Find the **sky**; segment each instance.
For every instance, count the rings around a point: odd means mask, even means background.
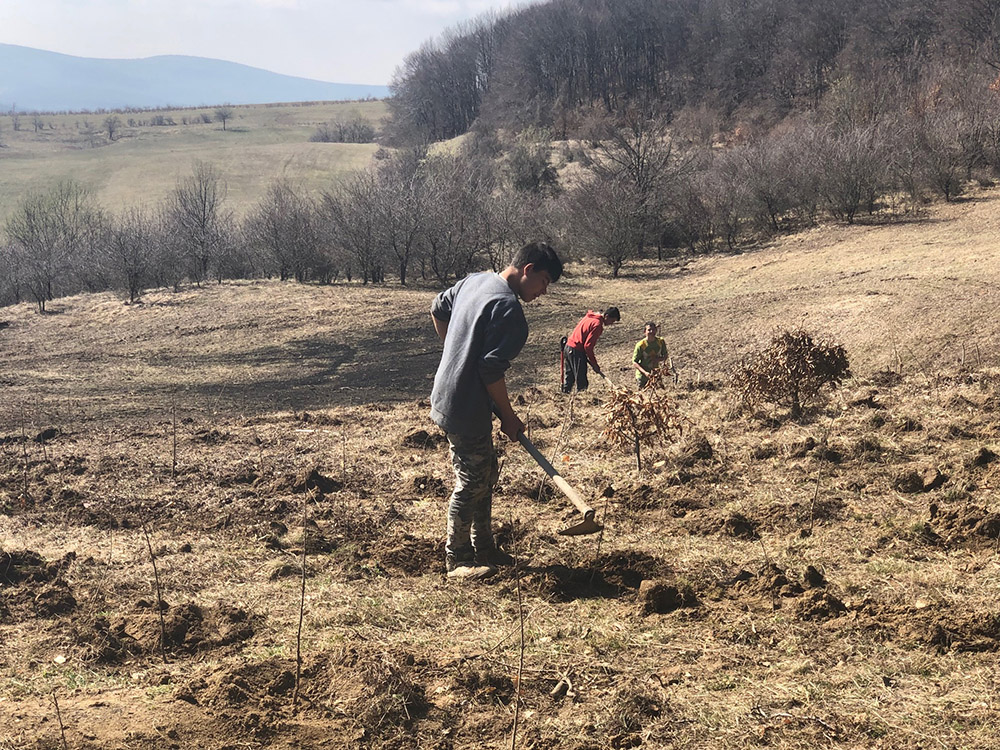
[[[0,0],[0,42],[84,57],[111,58],[139,58],[157,55],[189,55],[238,62],[274,72],[331,82],[387,85],[406,55],[460,23],[492,11],[502,11],[539,0]]]

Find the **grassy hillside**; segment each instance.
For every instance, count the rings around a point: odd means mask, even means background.
[[[138,204],[153,205],[167,196],[178,180],[189,175],[196,160],[215,164],[228,183],[231,206],[240,214],[261,197],[272,180],[283,177],[309,191],[320,191],[344,173],[364,166],[377,147],[372,144],[309,143],[317,125],[360,115],[377,124],[385,111],[383,102],[332,103],[236,106],[224,132],[220,122],[201,123],[201,114],[214,115],[212,108],[130,113],[117,113],[123,128],[113,143],[101,127],[107,114],[41,115],[44,127],[36,133],[30,116],[20,116],[20,130],[14,131],[10,116],[0,117],[0,221],[4,220],[26,191],[47,189],[61,180],[73,179],[93,189],[100,203],[110,210]],[[177,124],[170,126],[152,126],[147,123],[158,115]]]
[[[638,266],[617,282],[578,264],[527,312],[532,336],[509,381],[533,440],[598,511],[603,535],[565,539],[555,532],[577,519],[520,449],[506,443],[493,516],[502,542],[519,555],[520,567],[477,586],[455,586],[443,577],[443,532],[452,472],[445,447],[427,417],[430,382],[441,349],[427,323],[431,288],[306,287],[269,281],[150,293],[137,306],[103,295],[56,299],[48,316],[23,305],[5,309],[0,330],[0,572],[0,686],[0,749],[61,747],[51,696],[56,691],[69,747],[88,748],[335,747],[509,748],[518,704],[518,748],[917,748],[998,748],[993,695],[1000,677],[997,576],[1000,361],[994,311],[1000,301],[996,192],[933,208],[927,223],[818,229],[750,254]],[[601,437],[610,390],[601,383],[570,399],[557,392],[557,342],[585,310],[617,303],[626,322],[605,332],[597,356],[618,383],[629,383],[629,354],[646,318],[660,322],[680,375],[669,394],[689,426],[678,442],[650,452],[644,473]],[[735,411],[725,376],[733,361],[777,327],[801,325],[844,342],[856,377],[794,422],[781,410]],[[307,550],[302,682],[298,707],[292,706],[302,550]],[[150,530],[166,607],[167,660],[164,664],[143,522]],[[42,444],[30,438],[48,426],[60,432]],[[659,597],[640,585],[659,583]]]

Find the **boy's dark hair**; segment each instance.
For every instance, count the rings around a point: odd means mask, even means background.
[[[603,314],[606,321],[620,321],[621,319],[619,308],[612,306],[606,309]]]
[[[516,253],[511,261],[511,265],[519,269],[530,263],[534,265],[537,270],[543,270],[548,272],[552,282],[557,282],[562,273],[563,263],[553,248],[545,242],[533,242],[524,246]]]
[[[655,322],[651,321],[647,321],[644,325],[644,329],[648,327],[653,327],[651,328],[657,329],[657,325]]]

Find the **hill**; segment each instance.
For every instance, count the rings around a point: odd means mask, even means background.
[[[190,56],[158,56],[140,59],[103,59],[78,57],[9,44],[0,44],[0,111],[49,112],[137,109],[279,102],[354,100],[388,96],[386,86],[332,83],[278,74],[236,63]]]
[[[427,395],[440,348],[426,320],[433,289],[245,283],[151,293],[131,307],[106,294],[59,298],[44,316],[25,304],[2,311],[0,440],[0,641],[0,741],[12,747],[59,746],[61,727],[73,747],[233,746],[509,747],[515,725],[524,747],[799,748],[831,744],[852,748],[972,747],[998,748],[993,704],[1000,636],[996,610],[997,468],[1000,385],[996,192],[979,192],[967,200],[933,207],[928,222],[814,229],[752,253],[637,264],[615,282],[579,264],[527,311],[533,335],[511,374],[510,387],[535,441],[574,486],[597,504],[604,534],[569,539],[555,533],[574,518],[522,451],[506,443],[493,512],[500,539],[521,562],[480,586],[455,586],[443,579],[443,534],[452,470],[442,438],[427,420]],[[680,377],[668,393],[688,426],[680,440],[652,451],[643,473],[601,437],[610,390],[600,385],[571,399],[557,392],[557,342],[586,308],[619,304],[625,323],[606,332],[597,355],[616,381],[629,382],[629,354],[646,318],[660,321]],[[725,384],[728,367],[776,326],[806,326],[845,343],[855,377],[795,422],[779,407],[739,413]],[[305,583],[301,689],[293,706],[302,567]]]

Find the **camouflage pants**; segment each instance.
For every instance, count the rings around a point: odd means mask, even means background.
[[[446,552],[448,559],[458,562],[472,562],[476,553],[491,550],[494,546],[491,524],[492,504],[492,490],[498,479],[498,462],[491,431],[485,435],[465,436],[448,433],[450,453],[456,476],[456,484],[450,500],[448,515]]]

